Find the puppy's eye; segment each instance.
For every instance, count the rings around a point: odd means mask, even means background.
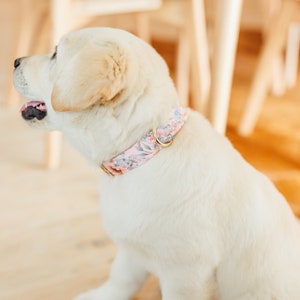
[[[57,47],[56,45],[55,50],[51,57],[51,60],[54,60],[56,58],[57,54]]]

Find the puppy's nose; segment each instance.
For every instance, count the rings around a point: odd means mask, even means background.
[[[22,58],[17,58],[14,62],[14,68],[18,68],[16,67],[20,66]]]

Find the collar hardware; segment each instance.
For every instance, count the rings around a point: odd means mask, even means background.
[[[156,132],[156,128],[154,128],[152,129],[153,135],[157,144],[163,148],[169,147],[173,142],[173,139],[169,140],[170,141],[164,142],[160,141],[159,137],[158,137]]]

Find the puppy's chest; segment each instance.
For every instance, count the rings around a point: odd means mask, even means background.
[[[156,218],[155,214],[145,205],[138,203],[134,199],[107,197],[103,197],[101,200],[101,206],[103,218],[103,223],[109,235],[117,242],[132,241],[133,243],[136,241],[147,240],[153,233],[155,229],[151,225]]]
[[[161,199],[157,199],[151,192],[133,190],[127,187],[127,189],[116,189],[108,191],[104,191],[100,194],[101,208],[103,219],[103,224],[110,237],[118,244],[124,246],[133,251],[144,260],[148,261],[152,258],[161,256],[163,244],[166,243],[179,251],[181,245],[177,244],[177,240],[167,241],[169,236],[174,236],[173,232],[174,228],[169,224],[174,224],[175,220],[172,222],[169,218],[173,218],[172,214],[168,214],[169,209],[162,207],[161,203]],[[180,231],[178,235],[182,235]]]

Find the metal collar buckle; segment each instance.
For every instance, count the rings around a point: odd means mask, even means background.
[[[101,166],[100,166],[103,171],[109,176],[112,177],[116,176],[108,170],[102,163]]]
[[[154,137],[158,145],[159,145],[164,148],[168,147],[173,143],[173,139],[172,139],[169,141],[165,143],[159,140],[159,139],[156,132],[156,128],[154,128],[152,129],[153,135]]]

